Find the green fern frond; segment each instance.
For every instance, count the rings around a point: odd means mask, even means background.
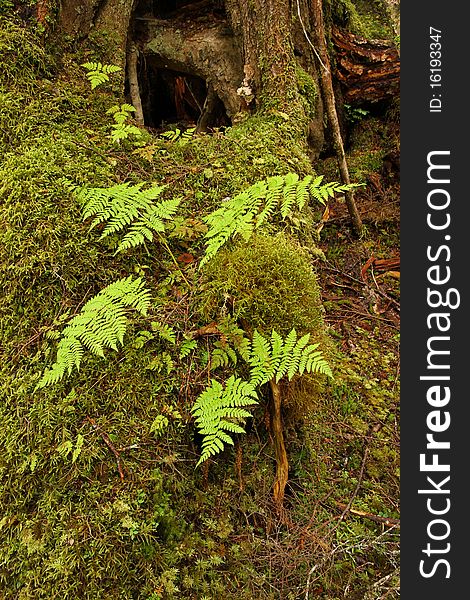
[[[155,332],[163,339],[174,345],[176,344],[176,333],[174,329],[170,326],[164,323],[158,322],[151,322],[151,329]]]
[[[112,130],[110,135],[111,141],[119,144],[121,140],[127,139],[131,135],[138,137],[142,137],[142,130],[136,126],[131,124],[120,123],[112,124]]]
[[[195,418],[196,426],[203,438],[201,453],[197,466],[206,460],[224,449],[224,444],[234,444],[229,433],[245,433],[243,427],[238,423],[252,415],[245,407],[257,404],[257,394],[252,384],[231,376],[224,386],[215,380],[211,380],[211,385],[201,393],[191,411]]]
[[[130,276],[110,284],[84,305],[79,313],[72,318],[62,332],[60,341],[58,345],[56,361],[50,369],[46,371],[36,387],[38,389],[56,383],[63,378],[66,374],[70,375],[74,368],[79,369],[85,348],[89,350],[94,354],[104,357],[104,348],[109,348],[117,350],[119,344],[123,345],[123,340],[128,324],[127,313],[129,309],[133,309],[146,316],[150,301],[150,292],[145,286],[141,278],[134,279]]]
[[[309,333],[299,338],[294,328],[284,339],[273,329],[271,338],[267,339],[255,330],[251,341],[245,345],[245,358],[250,366],[251,373],[250,383],[255,386],[263,385],[272,379],[278,382],[285,376],[289,381],[297,374],[318,372],[332,377],[331,369],[321,352],[317,350],[319,344],[309,344]]]
[[[236,366],[237,362],[237,357],[236,353],[233,348],[228,345],[221,342],[215,342],[215,348],[211,354],[211,358],[210,369],[214,370],[219,367]]]
[[[175,214],[180,203],[179,199],[164,200],[158,203],[154,202],[166,187],[155,185],[147,189],[143,189],[143,183],[132,185],[128,183],[114,185],[109,188],[80,188],[77,194],[79,202],[83,205],[82,212],[82,217],[84,221],[94,216],[90,226],[90,230],[106,222],[100,238],[101,239],[129,227],[128,231],[118,246],[116,253],[142,244],[147,240],[151,242],[154,238],[154,234],[165,230],[165,221],[171,220]]]
[[[182,342],[180,349],[179,354],[180,359],[183,359],[187,357],[193,350],[197,348],[197,344],[196,340],[191,339],[187,339]]]
[[[114,65],[107,64],[103,64],[100,62],[88,62],[80,65],[88,71],[86,75],[91,84],[91,89],[95,89],[96,87],[109,80],[109,74],[122,70],[118,66]]]
[[[341,185],[335,182],[322,184],[323,177],[321,176],[312,181],[312,176],[308,175],[302,179],[295,173],[289,173],[283,176],[274,176],[262,181],[257,182],[246,190],[223,202],[222,206],[204,218],[205,223],[210,227],[205,235],[206,243],[206,249],[200,267],[212,258],[224,244],[237,236],[242,237],[245,241],[249,239],[255,228],[259,228],[278,210],[283,219],[289,215],[294,208],[302,209],[311,197],[322,204],[336,193],[354,189],[358,184]]]

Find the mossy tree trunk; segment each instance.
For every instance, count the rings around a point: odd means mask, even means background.
[[[321,104],[315,119],[306,114],[300,101],[296,71],[299,61],[294,52],[294,38],[296,33],[295,14],[288,0],[253,0],[244,3],[238,0],[186,2],[166,2],[162,4],[175,6],[175,10],[161,15],[161,3],[147,0],[64,0],[59,17],[59,29],[79,42],[90,37],[103,48],[102,60],[125,67],[127,56],[136,56],[127,50],[134,47],[144,56],[156,57],[161,67],[201,77],[223,103],[228,115],[232,120],[238,113],[264,111],[271,109],[281,111],[296,119],[293,124],[307,140],[308,133],[317,146],[313,154],[317,157],[323,143]],[[213,7],[223,5],[222,9],[216,13]],[[312,136],[312,127],[318,129]]]
[[[298,132],[298,142],[305,145],[313,162],[325,148],[325,137],[331,138],[338,154],[340,174],[345,183],[349,178],[338,121],[332,84],[333,74],[322,67],[330,62],[322,16],[324,0],[200,0],[193,2],[189,0],[63,0],[59,17],[59,31],[68,34],[77,44],[89,38],[101,49],[101,60],[123,66],[122,86],[126,75],[134,98],[139,96],[135,59],[137,52],[144,62],[148,59],[158,68],[198,77],[205,81],[208,97],[199,103],[207,107],[197,130],[206,130],[211,112],[219,99],[232,123],[245,113],[279,111],[289,116],[293,131]],[[374,62],[366,93],[372,98],[383,96],[389,73],[397,74],[396,52],[389,53],[382,45],[376,51],[373,42],[366,57],[363,52],[348,54],[350,71],[362,70],[371,56]],[[309,92],[310,107],[305,107],[305,97],[300,97],[299,69],[311,79],[313,88],[322,89],[322,94]],[[360,218],[353,204],[352,195],[347,194],[347,200],[354,228],[360,230]],[[386,67],[376,90],[377,70],[382,64]],[[341,86],[347,90],[351,78],[342,76]],[[323,116],[324,105],[328,117],[326,129]],[[327,127],[332,135],[324,136]]]
[[[295,73],[295,63],[292,39],[292,20],[289,2],[285,0],[253,0],[249,2],[241,2],[237,0],[226,0],[226,7],[233,30],[241,46],[244,66],[244,72],[249,84],[253,84],[258,107],[263,107],[277,103],[285,109],[295,106],[295,99],[292,94],[297,88]]]
[[[82,41],[90,36],[97,36],[95,41],[103,46],[103,59],[125,68],[129,27],[132,13],[136,0],[63,0],[59,15],[59,31],[68,34],[77,42]]]

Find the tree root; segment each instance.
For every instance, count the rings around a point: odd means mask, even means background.
[[[283,505],[285,489],[288,479],[288,460],[284,440],[281,410],[282,400],[280,385],[273,379],[269,382],[272,393],[272,412],[271,416],[272,426],[272,431],[276,461],[276,474],[273,489],[273,496],[275,504],[281,515],[284,511]]]

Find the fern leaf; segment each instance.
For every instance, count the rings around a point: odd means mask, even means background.
[[[290,212],[293,206],[295,206],[297,197],[297,186],[299,178],[297,174],[293,173],[290,173],[285,176],[284,180],[285,182],[283,192],[283,198],[281,208],[281,214],[284,219]]]
[[[144,244],[146,240],[153,241],[153,232],[149,229],[141,222],[136,222],[130,229],[119,244],[115,254],[122,252],[136,246]]]
[[[99,62],[88,62],[81,65],[83,67],[88,71],[86,75],[91,84],[91,89],[95,89],[99,85],[109,80],[109,74],[122,70],[118,66],[114,65],[103,64]]]
[[[56,361],[43,375],[36,387],[38,389],[56,383],[62,379],[66,373],[70,375],[74,368],[79,369],[85,348],[89,350],[95,355],[104,356],[104,349],[108,347],[117,350],[119,344],[123,345],[123,340],[127,327],[127,311],[132,308],[145,316],[150,302],[150,292],[145,287],[141,278],[134,279],[130,276],[113,283],[102,290],[82,307],[80,313],[71,318],[68,324],[62,332],[61,339],[58,345]]]
[[[296,375],[306,372],[318,372],[332,377],[332,372],[321,352],[317,350],[319,344],[309,344],[310,337],[308,333],[298,339],[296,330],[292,329],[284,340],[274,329],[269,340],[255,330],[252,341],[245,344],[244,358],[250,366],[250,383],[255,386],[263,385],[272,379],[278,382],[284,377],[290,380]]]
[[[186,358],[191,352],[193,350],[197,347],[197,343],[196,340],[190,339],[186,339],[181,345],[179,353],[179,357],[182,359]]]
[[[310,197],[309,188],[312,178],[311,176],[306,176],[303,180],[299,181],[296,190],[296,196],[295,203],[300,211],[305,205]]]
[[[276,379],[277,383],[288,371],[292,360],[292,353],[297,337],[296,329],[292,329],[287,336],[283,342],[282,355],[276,374]]]
[[[216,343],[216,347],[211,354],[211,364],[210,369],[213,370],[220,367],[226,367],[230,365],[236,365],[237,361],[237,356],[233,349],[229,347],[223,347],[219,342]]]
[[[151,329],[157,333],[163,339],[167,341],[173,345],[176,344],[176,333],[174,329],[170,326],[164,323],[158,322],[151,322]]]
[[[246,242],[250,237],[255,229],[261,227],[277,210],[282,218],[286,218],[294,208],[302,209],[310,197],[325,205],[326,200],[337,192],[344,191],[357,187],[358,184],[341,185],[335,182],[322,184],[323,175],[314,179],[309,175],[300,180],[296,173],[289,173],[283,176],[274,176],[262,181],[257,182],[232,198],[227,199],[220,207],[203,219],[208,226],[208,230],[205,236],[206,244],[205,253],[200,263],[199,269],[215,255],[224,244],[238,236],[242,237]]]
[[[201,393],[191,411],[195,419],[196,425],[203,438],[201,453],[197,466],[212,456],[220,452],[226,443],[233,444],[230,433],[243,433],[244,430],[239,421],[252,415],[242,407],[257,404],[257,396],[253,385],[231,376],[224,386],[213,379],[209,387]]]
[[[142,244],[147,240],[151,242],[154,238],[154,233],[163,232],[165,228],[165,221],[171,220],[174,216],[180,203],[180,199],[170,199],[154,203],[166,186],[155,185],[143,190],[143,183],[132,186],[128,183],[115,185],[109,188],[81,188],[77,193],[79,200],[83,205],[82,212],[83,221],[93,217],[90,229],[107,222],[101,234],[100,239],[129,228],[124,237],[119,244],[116,253]]]

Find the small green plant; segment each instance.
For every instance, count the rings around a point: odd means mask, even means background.
[[[213,379],[210,384],[197,399],[191,411],[196,419],[196,426],[203,437],[201,455],[197,465],[223,450],[225,442],[234,445],[229,433],[246,433],[240,422],[253,415],[245,408],[257,404],[257,388],[271,381],[278,383],[283,377],[290,381],[293,377],[305,373],[322,373],[332,378],[332,373],[329,365],[318,348],[319,344],[309,344],[309,333],[299,338],[294,328],[284,339],[274,329],[270,338],[266,338],[255,330],[252,339],[243,338],[236,349],[250,369],[250,381],[244,381],[232,375],[227,381],[225,386]],[[219,345],[213,353],[213,358],[218,361],[218,366],[237,362],[234,350],[228,347],[223,348]],[[214,354],[218,349],[220,354]]]
[[[101,239],[129,227],[128,231],[120,242],[116,251],[118,253],[144,243],[146,240],[153,241],[154,235],[165,231],[165,222],[172,219],[179,205],[179,199],[164,200],[158,203],[154,202],[160,195],[166,186],[152,186],[144,190],[142,183],[131,186],[128,182],[107,188],[79,188],[76,192],[78,201],[83,205],[82,216],[84,221],[94,216],[90,230],[106,222],[100,238]]]
[[[259,386],[274,380],[277,384],[284,376],[290,381],[296,375],[301,375],[305,372],[312,373],[322,373],[332,378],[332,373],[329,365],[318,348],[319,343],[309,344],[310,334],[298,338],[296,330],[292,329],[284,340],[274,329],[269,340],[255,330],[251,342],[245,339],[240,348],[240,352],[245,360],[250,366],[250,381],[254,386]]]
[[[103,64],[100,62],[88,62],[80,65],[87,70],[86,76],[89,81],[91,85],[91,89],[94,89],[105,82],[109,81],[109,74],[117,72],[121,70],[121,68],[115,65],[107,64]]]
[[[361,108],[350,106],[352,105],[345,104],[344,106],[346,118],[350,123],[355,123],[360,121],[365,118],[369,115],[369,111]]]
[[[181,145],[185,145],[187,143],[193,138],[196,128],[192,127],[182,131],[178,128],[171,130],[166,131],[160,134],[162,138],[172,142],[178,141]]]
[[[194,417],[199,432],[203,437],[201,453],[197,466],[215,454],[223,450],[225,443],[234,445],[230,433],[246,433],[239,422],[252,415],[245,407],[257,404],[257,395],[253,385],[232,375],[227,381],[225,386],[213,379],[208,387],[198,397],[191,411]]]
[[[322,204],[339,192],[343,192],[359,186],[356,184],[343,185],[336,182],[322,183],[323,175],[315,178],[309,175],[301,179],[294,172],[283,176],[274,176],[262,181],[257,182],[246,190],[229,199],[225,200],[220,207],[203,219],[210,227],[205,236],[206,240],[206,247],[205,254],[200,264],[201,267],[214,256],[224,244],[239,235],[246,241],[250,238],[255,229],[259,228],[278,210],[282,218],[286,218],[294,208],[301,210],[311,197]]]
[[[112,115],[115,122],[111,127],[112,131],[110,136],[112,141],[119,144],[123,140],[128,138],[132,135],[139,138],[143,135],[143,131],[135,125],[126,122],[136,110],[132,105],[124,103],[120,106],[116,105],[107,110],[106,113]]]
[[[55,383],[62,379],[65,374],[71,374],[73,368],[79,369],[86,348],[96,355],[104,357],[104,348],[108,347],[117,350],[119,344],[123,344],[123,339],[126,332],[128,322],[127,313],[132,308],[142,315],[146,315],[150,302],[150,292],[145,286],[141,278],[134,279],[130,276],[113,283],[106,287],[84,305],[80,312],[72,318],[61,334],[61,338],[58,346],[56,362],[43,375],[36,387],[38,389]]]

